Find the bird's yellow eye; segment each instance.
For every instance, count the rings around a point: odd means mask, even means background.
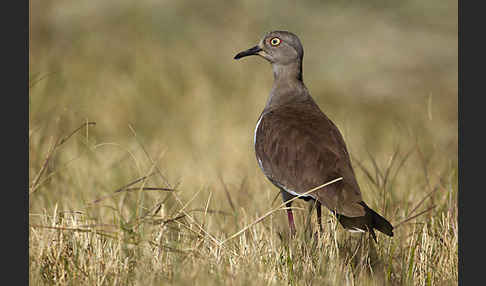
[[[275,37],[270,40],[270,44],[273,46],[278,46],[281,42],[281,40],[277,37]]]

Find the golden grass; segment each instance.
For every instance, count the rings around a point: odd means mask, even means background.
[[[396,7],[381,6],[379,1],[332,4],[281,2],[268,2],[250,1],[210,6],[187,1],[163,2],[144,0],[134,4],[130,1],[85,2],[31,1],[30,42],[29,148],[29,280],[32,285],[428,285],[454,285],[458,283],[457,168],[457,3],[450,1],[407,1]],[[271,86],[272,77],[269,65],[254,57],[239,63],[232,60],[235,53],[254,45],[267,30],[279,28],[296,32],[305,46],[304,79],[316,101],[340,129],[345,137],[365,202],[396,225],[393,239],[378,233],[378,244],[370,244],[367,236],[345,232],[328,211],[323,212],[324,233],[316,237],[315,213],[309,220],[307,203],[298,200],[293,204],[298,235],[289,241],[287,219],[277,190],[264,178],[255,161],[252,143],[254,126]]]

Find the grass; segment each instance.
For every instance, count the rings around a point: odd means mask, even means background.
[[[31,1],[30,29],[29,124],[29,281],[30,285],[320,285],[454,285],[458,283],[457,160],[457,3],[450,1],[406,1],[395,7],[385,6],[379,1],[324,4],[318,2],[299,5],[292,2],[266,2],[262,8],[257,0],[210,7],[187,1],[162,3],[146,1],[97,4],[89,2]],[[238,63],[231,59],[238,52],[254,45],[267,30],[278,28],[297,32],[305,46],[304,81],[323,111],[338,125],[346,141],[365,202],[395,225],[393,239],[377,232],[378,244],[371,244],[367,236],[345,232],[328,211],[323,209],[323,233],[317,235],[316,215],[309,216],[309,204],[298,199],[293,205],[298,237],[289,241],[287,218],[276,188],[266,180],[256,164],[252,143],[254,126],[271,87],[272,77],[270,66],[255,57]],[[300,17],[289,17],[292,10]]]

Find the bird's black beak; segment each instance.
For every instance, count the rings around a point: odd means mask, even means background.
[[[233,58],[237,60],[244,57],[253,55],[257,55],[262,50],[258,45],[246,50],[241,52],[237,54],[237,55]]]

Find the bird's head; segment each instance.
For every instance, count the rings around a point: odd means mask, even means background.
[[[303,48],[299,39],[295,34],[285,31],[273,31],[266,34],[257,45],[247,50],[240,52],[233,58],[239,60],[237,59],[252,55],[258,55],[264,58],[273,64],[284,65],[297,62],[302,62],[303,54]]]

